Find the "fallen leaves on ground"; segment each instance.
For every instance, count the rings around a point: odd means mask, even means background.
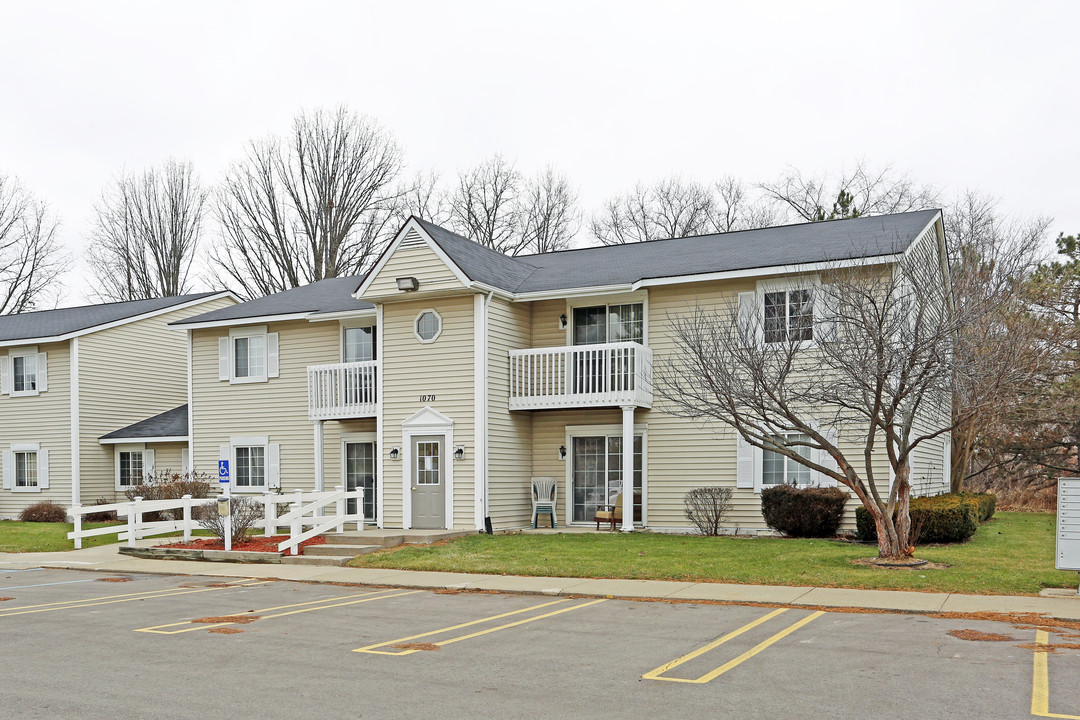
[[[436,644],[428,643],[402,643],[400,644],[391,645],[393,648],[425,651],[436,651],[441,648]]]
[[[97,578],[97,581],[104,582],[115,582],[113,583],[129,582],[133,580],[127,577],[108,577],[104,578]]]
[[[219,616],[213,616],[198,618],[191,620],[192,623],[206,623],[210,624],[225,623],[248,624],[260,619],[260,616],[256,615],[245,614],[243,615]]]
[[[995,633],[987,633],[976,630],[968,629],[963,629],[959,630],[953,630],[947,631],[947,634],[962,640],[998,642],[1003,641],[1014,641],[1018,639],[1010,635]]]
[[[241,633],[244,631],[237,628],[224,627],[220,628],[211,628],[207,631],[211,633],[226,634],[232,634]]]

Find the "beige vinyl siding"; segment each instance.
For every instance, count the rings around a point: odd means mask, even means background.
[[[183,470],[182,459],[182,451],[187,447],[187,443],[177,442],[169,443],[145,443],[145,449],[154,451],[155,472],[158,476],[164,473],[181,474]],[[210,477],[210,482],[216,484],[216,478]]]
[[[565,299],[539,301],[531,303],[532,311],[531,315],[532,343],[529,347],[535,348],[567,346],[570,342],[568,330],[560,327],[560,315],[567,315],[569,325],[571,321]]]
[[[84,502],[114,497],[115,487],[114,457],[112,445],[101,445],[98,440],[101,436],[181,405],[187,403],[187,343],[185,330],[168,327],[168,323],[235,304],[231,298],[218,299],[86,335],[78,339],[80,401],[80,475],[81,495]]]
[[[472,294],[455,297],[430,298],[385,305],[383,313],[383,448],[384,523],[388,527],[402,527],[403,461],[389,459],[389,450],[397,445],[403,453],[411,451],[404,445],[401,423],[427,405],[453,419],[453,444],[465,446],[465,459],[453,462],[454,504],[454,527],[461,529],[475,529],[473,478],[473,465],[476,460],[474,430],[474,302]],[[433,343],[419,343],[413,332],[413,324],[419,312],[432,307],[442,316],[442,333]],[[420,396],[435,395],[435,401],[421,402]],[[454,448],[447,448],[448,456]]]
[[[216,473],[220,445],[229,445],[232,436],[267,436],[270,443],[280,444],[282,490],[314,489],[314,423],[308,419],[307,388],[307,365],[336,363],[340,361],[339,324],[334,322],[311,323],[301,320],[268,324],[268,332],[279,334],[279,377],[262,382],[233,384],[218,379],[218,337],[228,336],[229,328],[194,330],[192,355],[193,375],[194,465],[197,471]],[[330,459],[338,457],[339,422],[327,422],[324,427],[324,445]],[[334,465],[327,463],[325,477],[332,477]]]
[[[427,244],[416,247],[400,248],[392,254],[364,293],[364,299],[383,297],[405,297],[412,294],[398,290],[396,282],[397,277],[415,277],[419,282],[418,293],[441,292],[465,289],[453,272],[435,252]]]
[[[336,421],[326,421],[324,425],[324,486],[328,491],[345,484],[345,467],[343,461],[343,436],[350,434],[370,433],[373,439],[376,431],[376,418],[360,418]]]
[[[494,298],[490,301],[488,313],[489,336],[488,345],[488,433],[489,511],[494,529],[516,528],[528,524],[531,518],[531,464],[533,412],[510,412],[508,408],[509,386],[509,350],[531,348],[531,308],[529,304],[513,304]]]
[[[10,490],[0,490],[0,517],[14,517],[26,507],[38,502],[49,501],[69,508],[71,504],[70,363],[69,341],[39,345],[37,351],[47,353],[48,390],[36,396],[22,396],[0,395],[0,450],[9,450],[12,444],[39,443],[41,448],[49,451],[49,488],[38,492],[17,492]],[[0,354],[6,354],[9,349],[0,349]]]

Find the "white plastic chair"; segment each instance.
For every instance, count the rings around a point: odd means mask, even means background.
[[[549,513],[552,528],[557,528],[556,513],[557,481],[555,477],[533,477],[531,482],[532,486],[532,528],[537,528],[538,513]]]

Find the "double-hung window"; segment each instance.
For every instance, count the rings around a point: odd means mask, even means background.
[[[2,451],[2,489],[18,492],[38,492],[49,487],[48,470],[48,451],[41,448],[38,443],[12,443],[8,449]]]
[[[237,336],[232,339],[233,345],[233,369],[234,377],[238,379],[264,379],[266,375],[266,335]]]
[[[32,393],[37,391],[37,357],[35,352],[21,355],[15,355],[11,356],[12,368],[13,393]]]
[[[129,487],[139,485],[143,482],[145,476],[144,471],[144,452],[140,450],[119,450],[117,454],[118,470],[117,482],[120,487]]]
[[[37,346],[27,346],[9,349],[0,356],[0,392],[14,396],[35,396],[48,390],[47,356],[46,352],[38,352]]]
[[[347,363],[376,360],[375,337],[375,326],[366,327],[348,327],[343,329],[343,345],[342,349],[343,361]]]
[[[764,293],[764,339],[766,343],[813,341],[814,312],[813,307],[813,291],[808,288],[801,289],[768,291]]]
[[[762,486],[770,486],[783,484],[796,485],[808,485],[811,480],[811,472],[810,468],[783,454],[768,450],[762,450]],[[789,434],[785,436],[773,436],[779,445],[786,443],[799,455],[807,460],[811,459],[811,448],[803,446],[790,444],[810,440],[806,434]]]
[[[14,451],[14,485],[16,489],[35,489],[39,487],[38,478],[38,455],[37,451]]]
[[[265,325],[235,328],[231,330],[228,336],[219,338],[219,380],[235,383],[257,383],[266,382],[268,378],[278,377],[278,333],[268,333]]]
[[[235,470],[234,485],[239,488],[266,488],[266,446],[234,446],[235,464]]]

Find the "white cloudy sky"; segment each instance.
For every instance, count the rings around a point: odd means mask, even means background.
[[[39,2],[0,0],[0,173],[17,176],[62,216],[62,239],[76,259],[62,304],[83,303],[89,285],[78,260],[102,185],[123,170],[138,170],[169,157],[191,158],[206,183],[215,182],[249,139],[286,130],[297,109],[342,104],[375,117],[397,136],[414,168],[434,168],[448,174],[500,151],[528,171],[551,162],[577,181],[585,208],[597,207],[608,195],[675,172],[704,182],[729,173],[752,181],[773,178],[789,164],[809,172],[837,169],[859,158],[900,168],[948,193],[971,187],[997,195],[1011,214],[1054,216],[1053,231],[1080,232],[1080,42],[1080,3],[1070,2],[710,2],[512,3],[308,2]]]

